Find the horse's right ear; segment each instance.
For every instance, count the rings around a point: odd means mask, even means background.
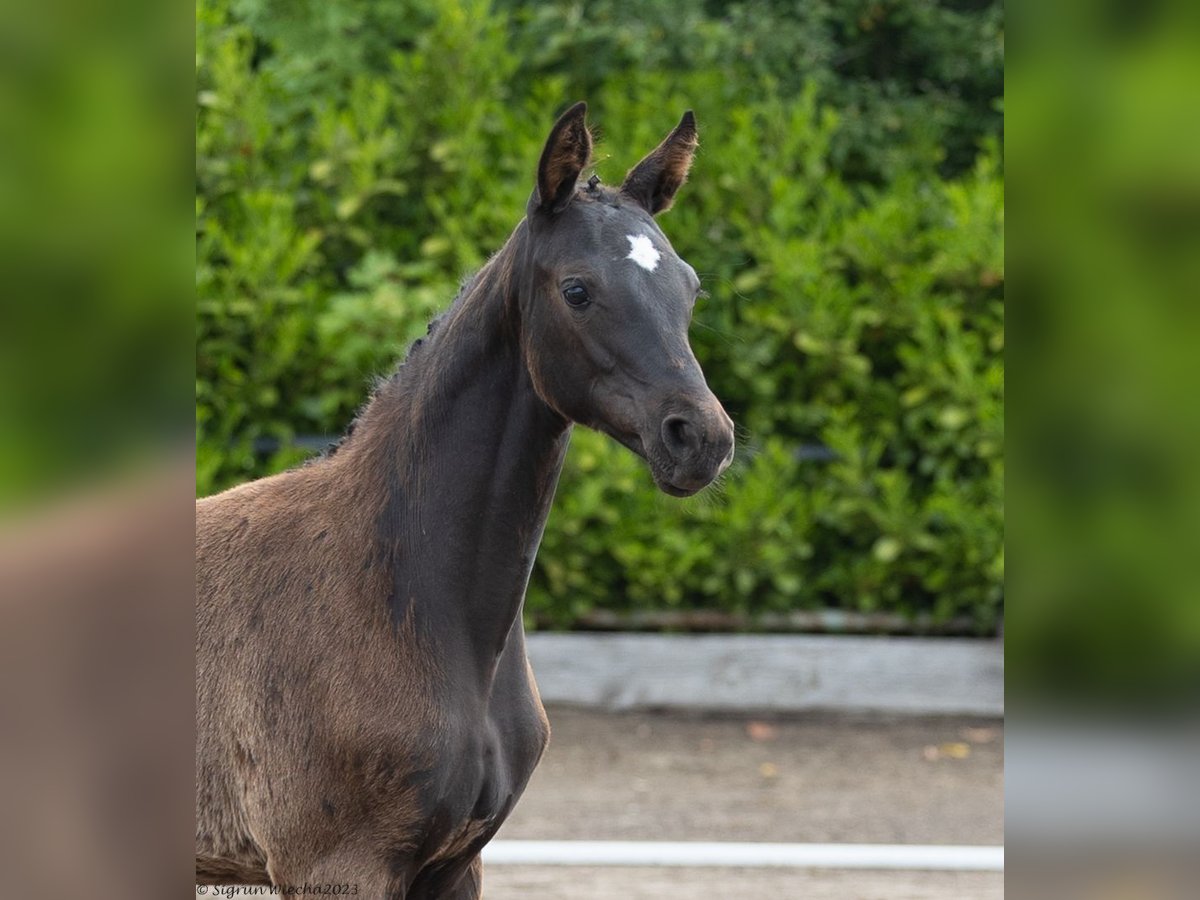
[[[552,129],[542,153],[538,167],[536,193],[531,201],[531,207],[553,213],[561,212],[571,202],[579,175],[591,160],[592,139],[585,122],[587,104],[581,101],[575,104],[560,117]]]
[[[653,215],[669,209],[678,190],[686,180],[698,143],[696,124],[693,111],[687,110],[676,127],[661,144],[628,173],[620,190]]]

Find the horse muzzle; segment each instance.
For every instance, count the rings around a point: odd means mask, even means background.
[[[710,395],[697,403],[672,403],[657,425],[656,433],[644,435],[642,439],[656,484],[661,490],[673,496],[689,496],[708,486],[733,462],[735,440],[732,421],[715,397]]]

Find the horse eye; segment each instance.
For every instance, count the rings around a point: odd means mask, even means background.
[[[563,290],[563,296],[567,303],[572,306],[577,308],[585,306],[590,302],[590,298],[585,287],[578,284],[571,284]]]

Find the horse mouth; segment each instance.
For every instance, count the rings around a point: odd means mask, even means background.
[[[639,434],[630,432],[630,433],[607,429],[603,429],[613,438],[644,460],[649,461],[643,442]]]
[[[646,451],[645,445],[640,435],[636,433],[604,429],[611,437],[630,450],[647,463],[656,486],[662,491],[672,497],[681,498],[693,496],[708,485],[709,481],[693,486],[686,487],[676,484],[669,480],[667,473],[661,472],[659,467]]]
[[[671,496],[679,498],[689,497],[699,492],[703,488],[685,488],[679,487],[666,481],[656,479],[658,487],[664,492]]]

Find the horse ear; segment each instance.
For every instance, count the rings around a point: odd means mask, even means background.
[[[581,101],[575,104],[562,115],[551,130],[540,159],[537,176],[537,191],[532,202],[540,210],[557,213],[565,209],[573,197],[579,175],[590,162],[593,144],[591,135],[585,123],[587,104]]]
[[[668,209],[672,204],[676,193],[686,180],[698,143],[698,135],[693,111],[687,110],[679,123],[657,148],[648,155],[628,173],[620,191],[633,199],[653,215]]]

